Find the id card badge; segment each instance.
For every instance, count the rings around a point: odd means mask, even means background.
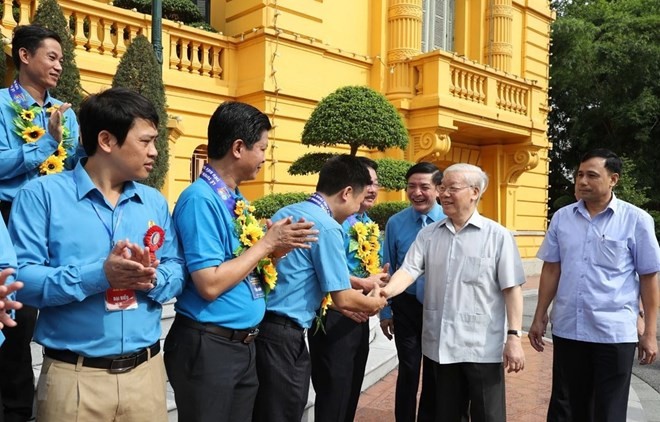
[[[138,308],[137,298],[134,290],[130,289],[107,289],[105,293],[105,307],[107,311],[133,310]]]
[[[265,293],[264,293],[262,285],[258,275],[253,271],[248,277],[248,285],[250,289],[253,299],[257,299],[265,297]]]

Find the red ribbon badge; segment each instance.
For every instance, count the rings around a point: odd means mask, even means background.
[[[154,261],[156,260],[155,252],[163,245],[165,236],[165,231],[160,227],[158,225],[152,224],[147,231],[144,238],[144,245],[148,248],[151,260]]]

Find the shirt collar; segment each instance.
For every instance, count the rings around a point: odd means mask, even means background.
[[[32,106],[37,105],[35,106],[39,106],[37,101],[33,98],[29,92],[21,86],[21,90],[25,95],[28,101],[26,102]],[[45,95],[43,109],[47,108],[53,105],[53,97],[51,97],[49,92],[47,89]]]
[[[436,203],[429,211],[426,215],[428,216],[427,223],[429,224],[437,221],[440,219],[441,209],[440,205]],[[423,214],[418,211],[411,206],[411,210],[413,214],[415,221],[419,221]]]
[[[479,214],[476,208],[472,215],[468,220],[463,227],[464,228],[470,225],[474,226],[478,229],[482,228],[484,224],[484,217]],[[451,221],[449,217],[446,217],[438,226],[444,226],[451,225],[452,229],[454,229],[453,223]]]
[[[87,157],[80,160],[72,171],[75,185],[77,190],[77,197],[79,201],[86,197],[91,192],[95,190],[101,193],[91,179],[84,166],[87,160]],[[121,196],[123,198],[128,198],[137,197],[141,202],[141,198],[136,188],[136,182],[132,181],[127,181],[124,185],[124,191]]]
[[[621,201],[617,198],[613,191],[612,198],[605,209],[599,214],[605,213],[608,209],[612,211],[612,213],[616,213],[620,206]],[[573,204],[573,212],[579,212],[586,217],[590,215],[583,200],[581,198],[579,201]]]

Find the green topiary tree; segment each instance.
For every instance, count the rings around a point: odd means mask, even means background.
[[[300,192],[292,192],[288,193],[280,193],[270,194],[260,198],[250,203],[255,207],[254,216],[258,219],[268,219],[278,211],[282,207],[306,200],[311,194]]]
[[[56,0],[43,0],[39,5],[33,18],[32,23],[49,29],[57,33],[61,39],[61,43],[63,56],[62,71],[57,87],[50,90],[50,94],[54,97],[62,101],[71,103],[73,110],[77,112],[83,99],[81,83],[80,82],[80,72],[75,62],[74,44],[70,32],[68,23],[63,14],[62,10]]]
[[[382,230],[384,230],[387,222],[391,216],[401,211],[406,208],[410,205],[408,201],[391,201],[377,204],[368,211],[370,218],[376,222]]]
[[[338,89],[320,101],[305,125],[302,135],[303,145],[324,147],[344,144],[350,146],[350,155],[355,156],[360,146],[385,152],[386,148],[395,148],[405,149],[408,143],[408,134],[402,120],[395,107],[381,94],[370,88],[362,86],[346,86]],[[289,173],[293,175],[305,175],[318,172],[327,159],[334,155],[329,153],[306,153],[289,167]],[[394,164],[398,160],[389,159],[383,162],[383,171],[378,170],[379,182],[387,189],[395,189],[403,186],[395,180],[401,180],[410,163]],[[394,174],[403,167],[407,168],[400,174]]]
[[[178,22],[182,22],[186,24],[203,22],[204,19],[196,4],[191,0],[162,0],[162,13],[164,18]],[[151,14],[152,0],[115,0],[112,5],[130,10],[135,8],[139,13]]]
[[[5,81],[7,70],[7,62],[6,64],[7,57],[4,51],[4,49],[0,49],[0,88],[4,88],[6,85]],[[0,42],[2,42],[2,38],[0,38]]]
[[[166,105],[165,93],[160,68],[151,44],[145,36],[139,34],[131,43],[120,62],[112,83],[112,87],[123,87],[133,89],[151,101],[154,105],[158,113],[160,122],[158,129],[159,134],[156,144],[158,155],[153,170],[147,179],[142,182],[160,190],[164,183],[169,164],[169,153]]]

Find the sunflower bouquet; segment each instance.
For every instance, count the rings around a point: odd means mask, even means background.
[[[320,329],[324,334],[326,333],[324,325],[325,318],[329,307],[333,304],[332,298],[330,293],[327,293],[322,300],[320,308],[315,318],[315,323],[314,336]]]
[[[46,133],[46,129],[38,125],[34,122],[36,116],[42,112],[42,107],[36,106],[32,106],[26,109],[13,100],[10,104],[17,116],[13,119],[14,128],[14,132],[27,143],[32,143],[37,141]],[[73,145],[70,132],[66,125],[66,117],[62,116],[61,122],[63,129],[62,141],[53,154],[40,164],[39,169],[41,175],[54,174],[63,171],[65,167],[64,162],[68,155],[67,151],[71,149]],[[53,105],[45,110],[48,116],[58,109],[60,105]]]
[[[241,200],[237,201],[234,209],[235,219],[235,230],[238,235],[240,243],[239,247],[234,251],[234,255],[238,256],[252,246],[264,236],[264,229],[253,215],[254,207]],[[261,278],[266,295],[275,288],[277,279],[277,273],[273,260],[268,257],[263,257],[257,265],[256,271]]]
[[[359,277],[364,277],[381,272],[380,257],[380,230],[378,226],[375,222],[357,222],[351,228],[349,232],[350,238],[348,252],[350,253],[354,252],[360,264],[355,275]]]

